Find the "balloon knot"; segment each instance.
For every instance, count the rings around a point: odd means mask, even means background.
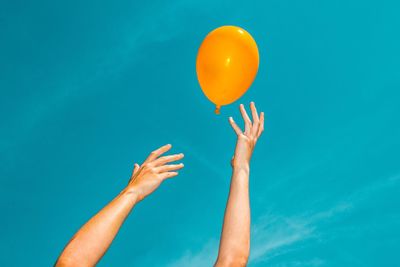
[[[215,110],[215,114],[219,115],[220,114],[220,110],[221,106],[217,105]]]

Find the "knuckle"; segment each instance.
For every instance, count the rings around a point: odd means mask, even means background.
[[[152,164],[148,163],[148,165],[147,163],[145,167],[144,165],[144,169],[148,171],[152,171],[154,167],[153,166]]]
[[[143,166],[148,169],[149,168],[153,165],[151,163],[147,163]]]
[[[149,170],[151,173],[156,173],[156,168],[154,167],[150,167]]]

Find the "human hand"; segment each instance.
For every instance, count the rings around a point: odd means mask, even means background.
[[[251,108],[253,123],[250,119],[243,105],[244,104],[240,104],[240,109],[245,125],[245,131],[243,132],[240,128],[235,122],[231,116],[229,119],[230,123],[237,135],[237,142],[233,158],[232,159],[231,164],[233,168],[244,168],[248,169],[251,157],[255,146],[258,139],[261,135],[264,130],[264,113],[262,112],[258,115],[254,102],[250,102],[250,110]]]
[[[183,163],[177,164],[167,164],[181,159],[184,157],[183,153],[165,156],[160,156],[169,150],[173,147],[169,144],[159,148],[151,153],[141,166],[135,164],[133,172],[127,187],[127,191],[133,193],[137,195],[137,201],[140,201],[157,189],[162,182],[166,179],[171,178],[179,174],[176,171],[184,167]]]

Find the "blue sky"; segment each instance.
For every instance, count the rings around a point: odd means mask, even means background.
[[[260,55],[260,69],[254,84],[239,102],[248,103],[253,99],[266,115],[265,133],[253,156],[251,176],[252,244],[249,266],[398,266],[400,183],[400,70],[399,3],[393,0],[313,1],[270,0],[266,1],[63,1],[37,1],[1,0],[0,7],[0,203],[2,212],[0,224],[0,266],[50,266],[68,240],[80,226],[123,189],[129,178],[134,162],[141,162],[151,150],[167,143],[173,143],[173,152],[185,152],[185,168],[176,179],[166,182],[158,191],[135,208],[99,266],[210,266],[215,259],[230,176],[230,161],[236,139],[226,119],[231,115],[238,119],[238,102],[222,108],[220,117],[214,114],[214,107],[203,95],[196,80],[195,59],[200,42],[211,29],[228,24],[241,26],[250,32],[258,43]]]

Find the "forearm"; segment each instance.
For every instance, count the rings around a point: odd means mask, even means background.
[[[66,247],[57,261],[56,266],[94,266],[98,262],[108,249],[124,221],[137,202],[142,200],[151,193],[166,179],[174,177],[178,174],[178,170],[183,168],[183,164],[168,164],[182,159],[184,155],[182,153],[173,155],[161,156],[170,149],[172,145],[168,144],[153,151],[141,165],[135,164],[130,180],[126,188],[106,206],[83,226],[74,236]]]
[[[219,253],[217,262],[231,262],[227,265],[241,266],[246,264],[250,248],[250,215],[249,192],[249,164],[242,164],[244,165],[234,167],[231,181],[230,190],[225,213]]]
[[[74,236],[64,250],[58,260],[55,266],[94,266],[99,261],[106,251],[115,237],[124,221],[138,200],[135,192],[124,190],[98,213],[87,222]]]
[[[215,265],[219,267],[222,266],[246,266],[250,252],[250,217],[249,184],[250,162],[254,147],[264,128],[264,113],[261,112],[259,117],[254,102],[251,102],[250,106],[253,119],[253,123],[250,119],[243,105],[240,105],[240,109],[245,125],[244,132],[236,123],[231,116],[229,119],[230,124],[237,135],[237,141],[234,154],[231,163],[233,168],[233,172],[228,200],[225,213],[218,258]]]

